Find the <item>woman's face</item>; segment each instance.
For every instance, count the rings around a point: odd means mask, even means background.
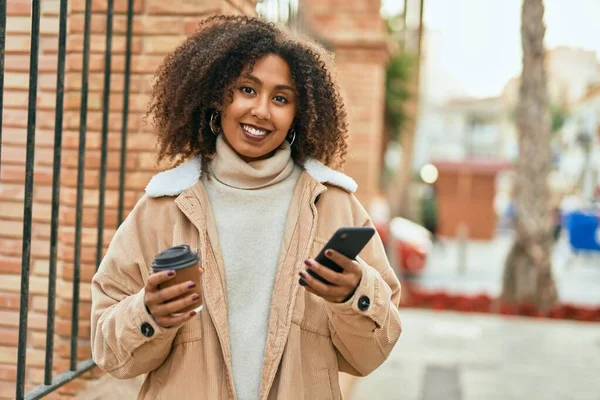
[[[221,119],[221,126],[225,140],[232,149],[246,162],[267,158],[282,144],[292,126],[296,111],[296,91],[292,80],[290,67],[285,60],[275,54],[269,54],[255,61],[253,71],[248,75],[246,70],[234,84],[232,102],[224,107]]]

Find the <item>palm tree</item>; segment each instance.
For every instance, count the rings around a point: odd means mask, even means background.
[[[402,164],[387,188],[390,209],[392,216],[409,216],[409,193],[412,176],[413,149],[419,105],[420,75],[423,36],[424,28],[423,21],[425,0],[419,0],[419,21],[415,53],[410,55],[406,54],[406,45],[402,43],[403,54],[402,67],[410,72],[406,84],[403,89],[406,93],[406,98],[403,105],[403,116],[399,139],[402,149]],[[407,1],[405,1],[404,17],[405,43],[408,39],[406,28]]]
[[[522,24],[521,31],[523,54],[523,67],[516,115],[519,144],[519,156],[516,167],[515,192],[516,214],[516,237],[505,263],[503,282],[502,300],[514,304],[530,303],[545,311],[554,304],[558,296],[551,272],[552,224],[549,200],[550,193],[547,181],[551,166],[551,155],[550,148],[551,128],[550,111],[546,81],[544,41],[545,27],[543,22],[544,10],[543,0],[524,0],[522,7]]]
[[[409,116],[407,114],[405,110],[405,106],[410,97],[410,89],[409,85],[413,71],[414,59],[412,55],[401,50],[404,40],[399,37],[402,32],[398,31],[398,22],[402,17],[398,15],[389,18],[387,22],[388,28],[388,32],[393,39],[396,40],[399,48],[393,53],[386,70],[385,98],[384,117],[384,130],[383,143],[380,156],[380,165],[384,165],[384,156],[387,150],[390,141],[398,141],[405,124]],[[383,186],[386,187],[395,171],[389,171],[382,167],[383,177]]]

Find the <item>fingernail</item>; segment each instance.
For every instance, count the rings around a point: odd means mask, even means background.
[[[194,282],[192,282],[188,284],[187,288],[190,289],[194,288],[196,285]]]
[[[304,271],[300,271],[299,274],[301,277],[305,277],[306,276],[306,272]]]
[[[192,301],[196,301],[200,299],[200,296],[198,294],[194,294],[192,297]]]
[[[196,311],[191,311],[189,315],[192,317],[196,315],[197,314]]]
[[[175,271],[171,270],[167,272],[167,275],[170,276],[170,277],[175,275]]]
[[[311,261],[310,260],[306,260],[304,261],[305,265],[307,265],[308,267],[312,267],[313,265]]]
[[[334,253],[330,250],[326,250],[325,255],[328,256],[332,256],[333,254]]]
[[[307,286],[307,283],[301,279],[300,281],[299,279],[299,284],[302,286]]]

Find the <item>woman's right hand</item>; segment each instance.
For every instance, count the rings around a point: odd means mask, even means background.
[[[183,324],[197,314],[195,311],[190,311],[178,316],[172,316],[181,310],[191,305],[200,303],[201,300],[199,295],[195,293],[190,293],[189,295],[176,300],[171,300],[189,292],[195,287],[194,281],[189,281],[179,284],[159,289],[159,285],[171,279],[175,276],[175,271],[162,271],[162,272],[151,274],[148,279],[145,288],[144,302],[147,309],[157,323],[162,327],[167,328]],[[203,268],[199,267],[201,276],[204,272]]]

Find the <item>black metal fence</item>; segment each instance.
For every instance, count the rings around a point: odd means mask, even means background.
[[[74,261],[69,370],[53,377],[56,284],[57,274],[57,255],[63,122],[68,0],[60,0],[54,138],[48,286],[48,296],[44,383],[25,393],[31,250],[34,163],[36,130],[39,49],[40,39],[41,0],[32,0],[30,56],[24,202],[18,346],[16,399],[39,399],[93,368],[95,363],[90,359],[78,363],[77,356],[81,268],[82,224],[88,97],[88,79],[90,63],[90,48],[92,0],[85,0],[79,134],[76,211],[75,226]],[[101,151],[96,256],[96,269],[102,259],[107,165],[107,144],[108,138],[112,40],[114,5],[114,0],[107,0],[106,23],[106,43],[104,59],[104,85],[102,106]],[[128,0],[124,78],[118,214],[117,226],[122,222],[124,203],[125,161],[127,142],[131,48],[133,13],[133,0]],[[293,25],[298,23],[298,0],[262,0],[257,7],[257,11],[269,19]],[[4,102],[4,68],[6,41],[7,0],[0,0],[0,158],[2,147],[2,114]]]
[[[53,174],[52,179],[51,226],[49,258],[47,322],[44,383],[25,394],[26,361],[29,301],[29,284],[31,253],[33,186],[36,125],[36,105],[38,85],[38,66],[40,34],[41,0],[32,0],[30,57],[24,203],[18,347],[16,399],[37,399],[52,392],[92,368],[94,364],[91,359],[77,363],[77,348],[79,321],[78,308],[80,295],[81,243],[87,116],[88,82],[90,53],[90,40],[92,1],[86,0],[85,5],[83,52],[80,113],[77,188],[72,305],[72,316],[69,370],[53,377],[54,338],[57,252],[63,119],[68,0],[60,0],[56,86]],[[106,183],[111,61],[112,30],[114,7],[114,0],[107,0],[106,25],[106,41],[104,79],[99,202],[97,232],[96,266],[102,258]],[[125,164],[125,155],[127,136],[128,105],[133,11],[133,0],[128,0],[124,81],[123,112],[118,223],[122,221],[123,215]],[[3,111],[4,73],[7,9],[7,0],[0,0],[0,110]],[[2,143],[2,115],[0,111],[0,151]]]

